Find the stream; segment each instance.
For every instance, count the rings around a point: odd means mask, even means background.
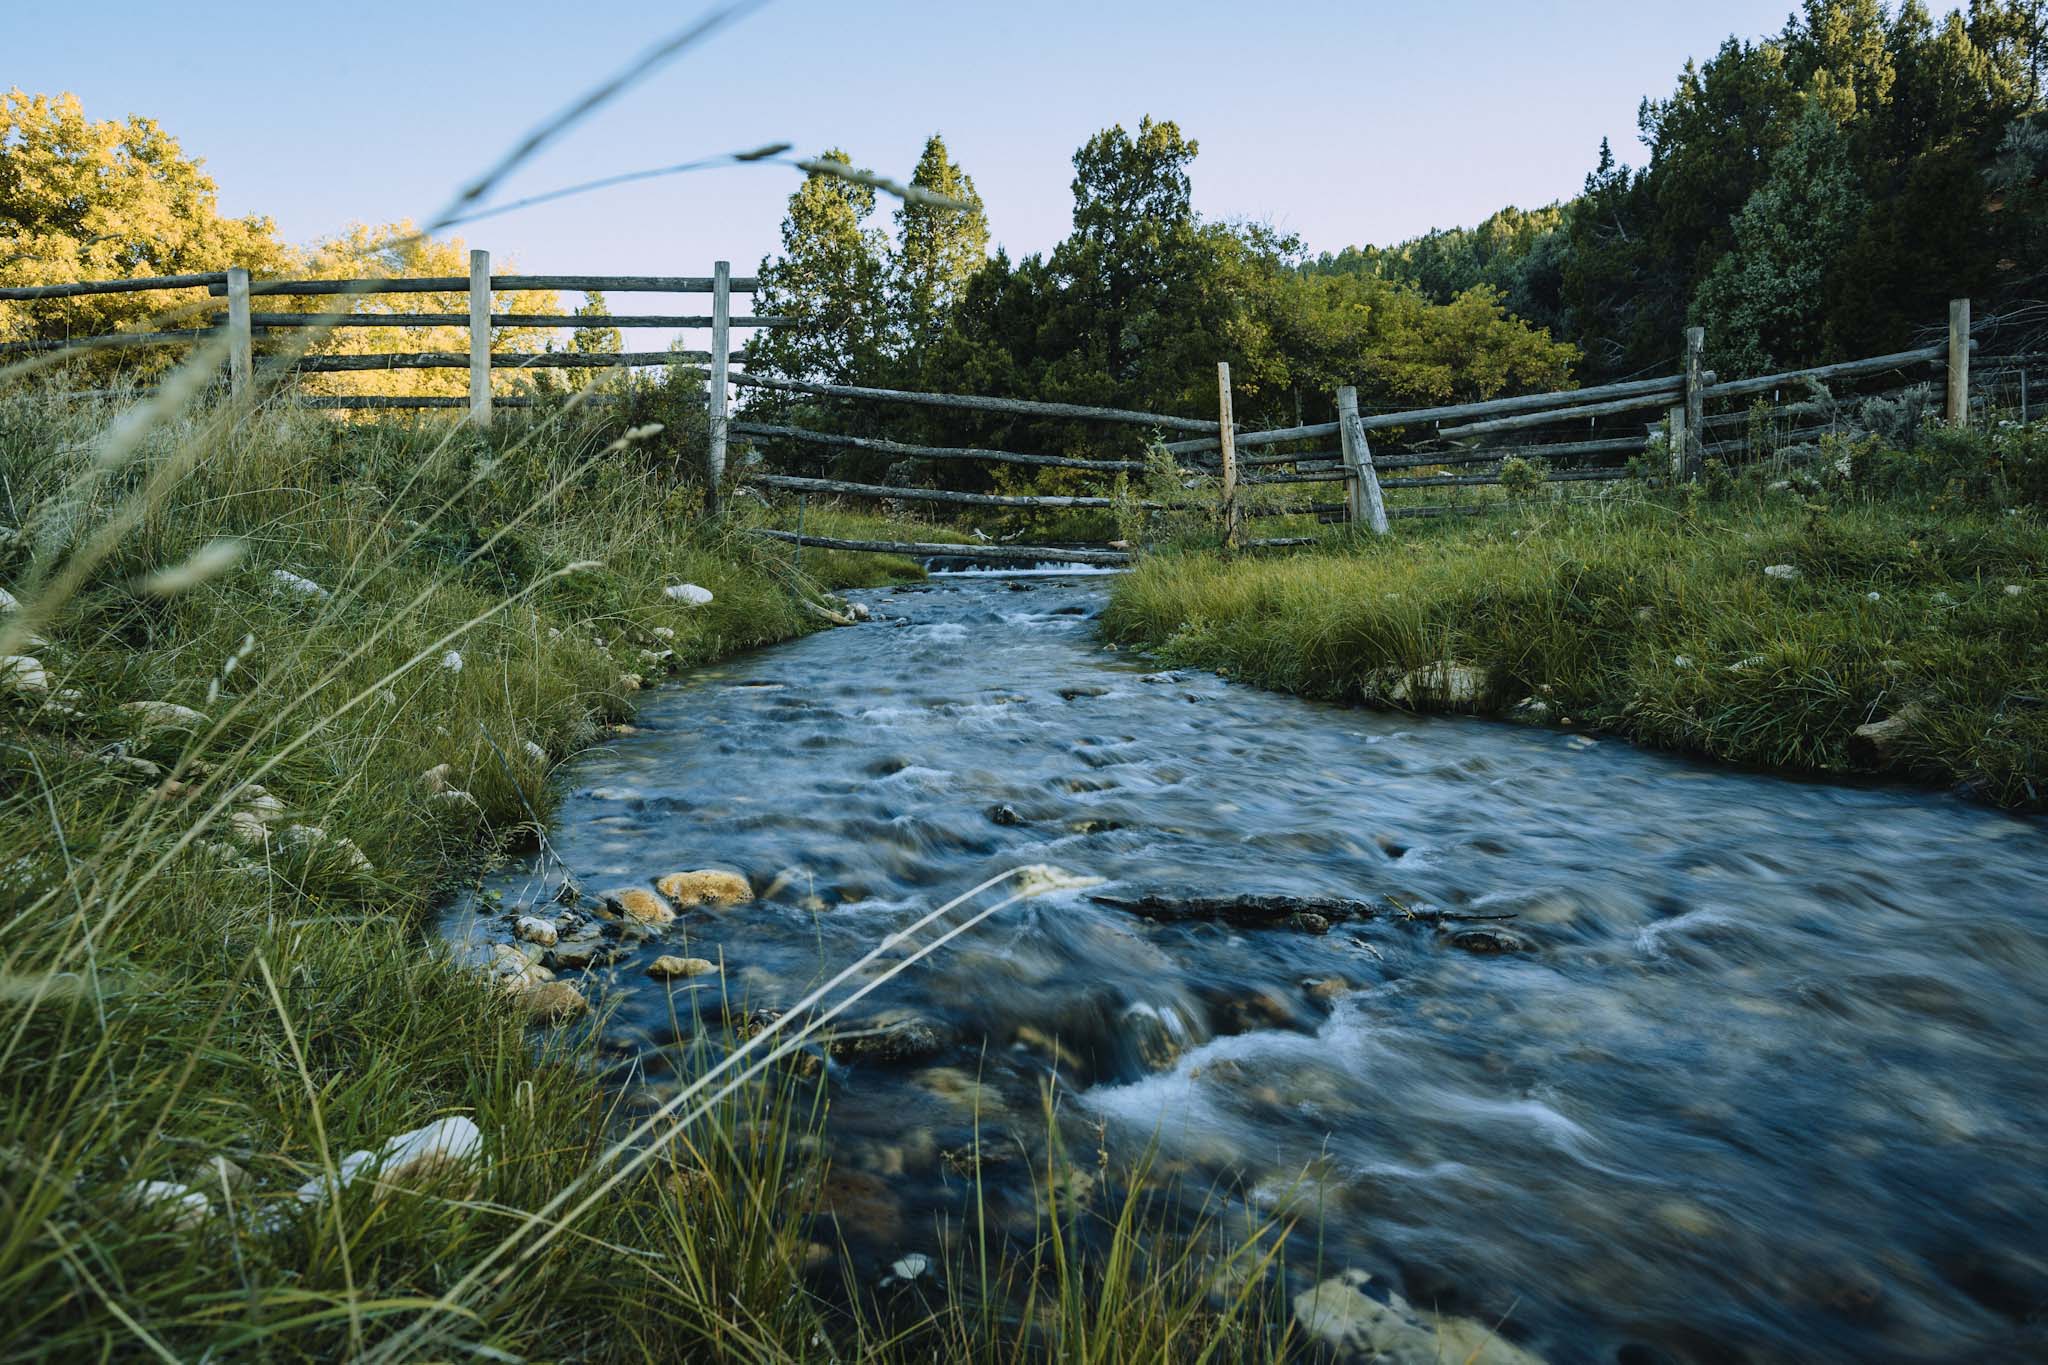
[[[831,1206],[867,1277],[914,1251],[934,1257],[973,1191],[959,1159],[979,1128],[990,1217],[1027,1237],[1039,1206],[1049,1081],[1065,1140],[1084,1170],[1152,1154],[1155,1172],[1239,1211],[1320,1211],[1288,1258],[1299,1287],[1353,1269],[1420,1306],[1481,1321],[1548,1362],[2048,1359],[2048,826],[1937,794],[1802,782],[1718,768],[1569,732],[1318,705],[1116,653],[1095,636],[1107,575],[942,573],[923,586],[852,593],[876,618],[693,672],[646,700],[633,733],[570,762],[544,860],[506,867],[444,921],[456,942],[508,938],[507,911],[541,904],[567,871],[587,890],[642,885],[683,868],[741,871],[762,899],[730,909],[695,909],[591,976],[585,992],[614,999],[611,1043],[628,1052],[676,1041],[674,994],[744,995],[750,1009],[777,1009],[939,903],[1010,867],[1045,862],[1106,881],[1015,905],[883,985],[851,1013],[892,1043],[830,1064]],[[1341,899],[1372,910],[1261,921],[1209,915],[1202,901],[1252,894]],[[662,984],[645,971],[662,952],[722,960],[726,975]]]

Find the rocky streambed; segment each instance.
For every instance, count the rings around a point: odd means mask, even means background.
[[[575,761],[543,849],[446,913],[444,932],[480,961],[615,1003],[607,1042],[623,1056],[651,1055],[702,1026],[769,1021],[879,943],[876,990],[807,1051],[831,1088],[829,1211],[869,1283],[934,1273],[978,1186],[992,1222],[1025,1236],[1050,1202],[1090,1192],[1040,1180],[1049,1123],[1109,1173],[1150,1148],[1155,1177],[1255,1213],[1314,1209],[1322,1234],[1289,1261],[1296,1320],[1342,1353],[1506,1361],[2018,1358],[2048,1350],[2048,1078],[2035,1059],[2048,1028],[2048,832],[2041,823],[1914,792],[1808,784],[1712,769],[1567,732],[1320,706],[1122,657],[1094,637],[1103,577],[963,574],[855,596],[872,619],[689,675],[648,702],[633,733]],[[946,899],[1005,869],[1041,862],[1102,880],[1016,904],[922,961],[895,935]]]

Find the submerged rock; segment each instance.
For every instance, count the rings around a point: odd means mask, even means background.
[[[1276,894],[1251,894],[1225,897],[1146,895],[1134,898],[1098,895],[1089,898],[1096,903],[1162,923],[1220,922],[1249,927],[1291,927],[1318,934],[1327,930],[1330,923],[1375,916],[1378,908],[1371,903],[1326,897],[1304,897]]]
[[[876,1022],[834,1038],[828,1046],[834,1060],[897,1064],[927,1059],[943,1051],[949,1040],[937,1025],[920,1018],[903,1018]]]
[[[987,808],[985,815],[992,823],[1002,826],[1020,826],[1026,823],[1025,819],[1009,804],[997,804]]]
[[[662,955],[654,960],[647,968],[648,975],[662,979],[685,978],[715,973],[718,969],[715,963],[703,958]]]

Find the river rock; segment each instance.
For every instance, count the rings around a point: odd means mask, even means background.
[[[1002,826],[1020,826],[1026,823],[1024,817],[1008,804],[996,804],[986,809],[985,815],[992,823]]]
[[[544,959],[548,966],[557,970],[586,968],[611,962],[620,954],[621,949],[607,941],[601,929],[593,926],[561,939],[547,952]]]
[[[645,925],[665,925],[675,921],[676,913],[669,903],[653,892],[641,887],[627,887],[602,893],[602,900],[628,921]]]
[[[912,1017],[876,1021],[863,1025],[856,1025],[847,1033],[834,1038],[829,1045],[830,1056],[842,1062],[859,1061],[889,1065],[925,1060],[943,1051],[949,1040],[940,1028],[927,1020]]]
[[[1468,928],[1448,933],[1447,938],[1451,945],[1464,951],[1484,955],[1525,952],[1530,950],[1530,945],[1518,937],[1488,928]]]
[[[687,907],[709,905],[722,907],[750,902],[754,898],[751,886],[745,877],[733,872],[709,869],[668,874],[655,883],[659,891],[677,904]]]
[[[718,969],[715,963],[703,958],[662,955],[654,960],[647,968],[648,975],[661,979],[685,978],[715,973]]]
[[[1162,923],[1220,922],[1247,927],[1308,927],[1310,921],[1296,917],[1313,916],[1322,926],[1312,932],[1326,931],[1330,923],[1373,916],[1378,908],[1369,903],[1328,897],[1302,897],[1273,894],[1251,894],[1225,897],[1148,894],[1135,898],[1098,895],[1090,897],[1094,902]]]
[[[1766,577],[1782,581],[1791,581],[1800,577],[1800,570],[1794,565],[1786,563],[1765,566],[1763,572]]]
[[[692,583],[669,584],[664,590],[664,595],[670,600],[694,607],[710,604],[714,599],[711,591]]]
[[[1899,744],[1913,735],[1925,719],[1925,709],[1917,702],[1911,702],[1887,718],[1862,725],[1853,730],[1847,743],[1850,758],[1860,765],[1872,767],[1880,766],[1895,756]]]
[[[524,941],[545,946],[554,946],[559,940],[559,931],[556,922],[541,917],[528,915],[519,917],[514,924],[514,935]]]
[[[1297,1295],[1293,1302],[1294,1317],[1308,1338],[1323,1345],[1345,1361],[1382,1361],[1394,1365],[1436,1365],[1451,1361],[1464,1365],[1545,1365],[1540,1358],[1502,1339],[1482,1324],[1466,1319],[1420,1314],[1392,1289],[1381,1290],[1363,1271],[1349,1270]]]
[[[535,982],[516,992],[512,1000],[531,1018],[540,1022],[560,1022],[580,1016],[590,1010],[588,1001],[574,984],[559,980]]]
[[[1509,713],[1509,719],[1525,724],[1541,725],[1550,723],[1554,715],[1554,708],[1550,702],[1533,696],[1526,697],[1512,708]]]
[[[1403,705],[1434,704],[1455,707],[1471,707],[1477,705],[1485,691],[1486,676],[1482,670],[1465,665],[1441,661],[1409,672],[1397,680],[1387,693],[1389,699]]]

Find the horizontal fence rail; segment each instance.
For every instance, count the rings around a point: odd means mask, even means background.
[[[914,445],[882,439],[823,433],[796,427],[736,420],[730,424],[731,432],[776,440],[784,440],[931,460],[952,460],[1083,469],[1107,472],[1141,472],[1145,467],[1141,461],[1117,461],[1023,453],[967,447],[934,447]]]
[[[679,364],[702,365],[712,361],[711,352],[683,351],[615,353],[542,352],[538,353],[492,353],[493,370],[647,367]],[[381,353],[308,356],[278,368],[306,374],[416,369],[471,369],[471,355],[459,352],[426,352],[422,353]]]
[[[1015,415],[1131,423],[1184,431],[1219,431],[1219,422],[1124,409],[1044,401],[871,388],[748,375],[735,372],[729,378],[734,385],[826,396]]]
[[[743,480],[747,483],[786,490],[889,500],[925,501],[977,506],[1060,509],[1086,508],[1105,509],[1116,506],[1116,500],[1109,497],[1077,495],[998,495],[925,488],[866,484],[826,479],[756,473],[748,473]],[[1163,504],[1139,502],[1131,505],[1156,510]]]
[[[754,534],[801,545],[828,549],[896,554],[924,558],[953,558],[1015,563],[1062,562],[1110,566],[1128,564],[1130,557],[1127,552],[1105,549],[971,544],[961,545],[943,543],[868,541],[804,535],[799,533],[757,528]]]
[[[619,292],[714,293],[718,284],[715,276],[589,276],[567,275],[490,275],[488,287],[491,292],[557,290]],[[400,293],[460,293],[472,290],[473,278],[466,276],[401,278],[363,278],[328,280],[250,280],[249,291],[252,296],[378,295]],[[759,287],[755,277],[730,277],[730,290],[752,293]],[[208,283],[208,292],[217,296],[228,292],[224,276],[219,283]]]
[[[471,320],[468,314],[290,313],[255,313],[250,320],[256,328],[400,328],[467,327]],[[567,315],[491,313],[488,323],[494,328],[608,329],[621,328],[703,329],[715,324],[711,315]],[[798,320],[782,316],[740,316],[729,319],[729,325],[736,328],[772,328],[792,325]]]

